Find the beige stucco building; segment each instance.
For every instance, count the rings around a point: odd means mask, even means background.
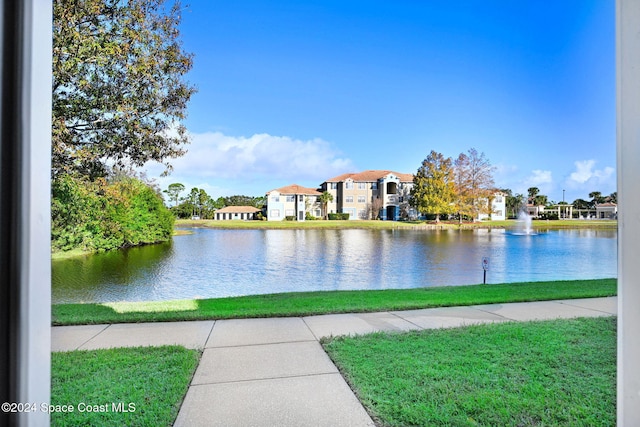
[[[402,209],[406,209],[409,215],[409,207],[408,203],[410,190],[413,185],[413,175],[384,170],[369,170],[359,173],[348,173],[329,179],[321,184],[321,191],[328,191],[333,197],[333,201],[328,204],[326,213],[348,213],[351,219],[374,219],[378,217],[384,220],[396,220],[400,218]]]
[[[318,217],[322,216],[320,203],[318,198],[322,193],[316,189],[303,187],[296,184],[287,186],[272,190],[266,193],[267,201],[267,219],[270,221],[281,221],[289,217],[294,217],[298,221],[305,221],[307,213],[314,217]]]

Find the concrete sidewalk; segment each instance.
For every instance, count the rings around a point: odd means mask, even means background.
[[[289,318],[243,319],[231,320],[52,327],[52,351],[139,346],[182,345],[189,348],[203,349],[203,354],[176,421],[175,426],[364,426],[374,424],[318,342],[321,337],[387,331],[402,331],[462,326],[470,324],[582,317],[610,316],[617,314],[617,297],[485,305],[373,313],[325,315]]]

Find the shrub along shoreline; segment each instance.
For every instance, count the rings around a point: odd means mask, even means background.
[[[125,323],[271,317],[292,317],[336,313],[386,311],[498,303],[521,302],[615,296],[617,292],[617,279],[612,279],[581,280],[535,282],[401,289],[350,291],[325,291],[288,293],[196,300],[72,304],[56,304],[52,306],[52,325],[71,325],[113,323]]]

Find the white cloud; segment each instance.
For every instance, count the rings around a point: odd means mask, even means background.
[[[267,134],[257,134],[250,137],[240,137],[228,136],[218,132],[213,133],[191,134],[192,142],[186,155],[172,161],[175,174],[195,176],[203,178],[238,179],[251,178],[283,179],[292,182],[308,180],[323,180],[335,175],[354,169],[351,160],[342,156],[330,143],[318,138],[304,141],[284,136],[274,136]]]
[[[525,179],[525,184],[529,187],[538,187],[541,189],[550,187],[553,182],[552,171],[544,170],[533,170],[531,175]]]
[[[594,187],[603,186],[610,188],[615,180],[615,169],[611,167],[606,167],[600,170],[593,170],[596,163],[595,160],[574,161],[575,171],[570,174],[566,184],[573,188],[582,188],[588,186]]]

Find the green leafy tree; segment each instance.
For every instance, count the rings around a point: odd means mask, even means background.
[[[165,5],[163,0],[53,0],[53,42],[52,173],[54,178],[62,173],[79,173],[92,179],[107,175],[110,165],[126,165],[141,166],[148,161],[164,162],[184,154],[183,146],[189,141],[186,129],[180,123],[185,117],[187,103],[195,90],[183,79],[192,66],[192,55],[182,50],[179,28],[181,7],[179,3]]]
[[[508,214],[511,217],[517,217],[519,212],[524,209],[525,205],[525,198],[523,194],[518,193],[514,195],[507,195],[506,198],[505,203]]]
[[[136,178],[128,177],[116,180],[108,180],[101,178],[91,181],[84,177],[75,177],[64,175],[52,182],[52,231],[51,246],[54,251],[65,251],[77,248],[90,251],[101,251],[164,241],[170,238],[173,228],[174,217],[164,205],[162,198],[152,187]]]
[[[453,204],[455,195],[454,174],[451,158],[445,158],[442,154],[432,150],[429,155],[425,158],[414,176],[413,185],[411,192],[411,203],[421,214],[434,214],[438,223],[441,214],[448,214],[454,212],[454,206]]]
[[[232,195],[234,196],[224,197],[224,206],[252,206],[257,208],[261,208],[264,205],[265,199],[264,197],[255,197],[243,195]]]
[[[174,202],[174,206],[177,206],[180,196],[181,193],[185,190],[185,186],[183,184],[179,183],[173,183],[168,186],[167,190],[162,191],[169,196],[169,201],[173,201]]]
[[[224,197],[218,197],[215,201],[213,206],[217,209],[220,209],[226,206]]]
[[[541,194],[534,196],[533,202],[535,206],[547,206],[551,204],[553,204],[549,202],[547,195],[539,195]]]
[[[198,213],[199,207],[199,206],[198,202],[200,193],[200,189],[193,187],[190,192],[186,198],[186,200],[192,207],[192,216],[194,216]]]
[[[536,196],[540,193],[540,189],[537,187],[531,187],[527,189],[528,195],[528,200],[532,203],[533,203]]]
[[[617,205],[617,191],[612,193],[608,196],[608,201],[612,203],[616,203]]]
[[[583,199],[575,199],[572,204],[575,209],[582,210],[586,210],[590,208],[590,203],[587,201]]]
[[[333,195],[328,192],[329,191],[324,191],[318,198],[319,201],[322,207],[323,217],[326,221],[327,218],[328,212],[327,206],[328,208],[328,203],[333,201],[334,200]]]
[[[597,191],[594,191],[589,193],[589,198],[591,198],[590,207],[594,209],[597,205],[605,202],[606,198],[602,196],[601,192]]]
[[[197,204],[199,215],[202,218],[208,217],[208,215],[204,216],[203,215],[203,208],[205,208],[211,199],[204,189],[199,189],[197,197]]]

